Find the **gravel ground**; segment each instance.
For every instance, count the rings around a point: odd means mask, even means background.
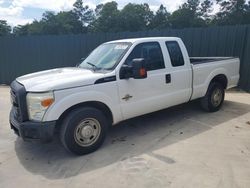
[[[196,102],[185,104],[133,119],[122,123],[112,128],[103,146],[97,151],[91,154],[79,157],[66,152],[56,137],[52,143],[46,144],[24,142],[9,129],[8,114],[10,109],[9,88],[0,86],[0,188],[11,187],[26,188],[30,186],[35,187],[67,187],[71,188],[78,187],[106,187],[110,188],[141,187],[183,187],[198,188],[215,187],[224,188],[239,187],[250,188],[250,94],[238,91],[229,91],[226,95],[226,100],[222,109],[216,113],[208,113],[201,111]]]

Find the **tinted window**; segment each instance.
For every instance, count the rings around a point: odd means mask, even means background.
[[[146,62],[146,67],[148,71],[153,70],[165,68],[164,61],[161,49],[159,43],[155,42],[148,42],[146,43],[142,43],[137,45],[132,51],[126,60],[125,64],[131,64],[133,59],[138,58],[144,58]]]
[[[180,66],[184,65],[184,61],[182,53],[178,43],[175,41],[169,41],[165,43],[167,44],[166,45],[170,56],[171,62],[171,63],[173,67]]]

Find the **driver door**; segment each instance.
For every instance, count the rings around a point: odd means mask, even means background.
[[[166,81],[166,72],[165,65],[160,43],[156,42],[144,42],[146,43],[141,43],[134,47],[134,48],[130,54],[127,58],[124,63],[130,65],[133,59],[140,58],[144,58],[146,62],[147,78],[143,79],[136,79],[132,78],[126,79],[120,79],[118,76],[118,84],[120,99],[121,109],[123,114],[123,118],[126,119],[130,118],[151,112],[166,108],[167,101],[166,99],[167,91],[168,87]]]

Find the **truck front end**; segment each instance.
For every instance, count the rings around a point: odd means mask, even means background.
[[[54,97],[52,92],[40,93],[31,93],[27,92],[24,86],[15,80],[11,85],[11,89],[10,93],[11,97],[12,107],[9,118],[11,128],[12,128],[17,135],[21,137],[25,140],[40,140],[44,142],[51,140],[54,133],[55,126],[57,121],[46,122],[42,121],[44,115],[49,106],[53,103]]]

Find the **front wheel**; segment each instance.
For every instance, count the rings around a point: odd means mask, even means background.
[[[209,86],[206,95],[202,98],[201,99],[201,107],[206,111],[210,112],[214,112],[218,111],[221,107],[223,103],[225,94],[225,91],[223,87],[220,83],[214,82],[212,82]]]
[[[80,155],[87,154],[92,152],[96,150],[101,146],[104,141],[106,134],[108,125],[107,120],[103,113],[99,110],[91,107],[84,107],[72,111],[64,120],[61,129],[60,134],[60,138],[62,143],[66,149],[73,153]]]

